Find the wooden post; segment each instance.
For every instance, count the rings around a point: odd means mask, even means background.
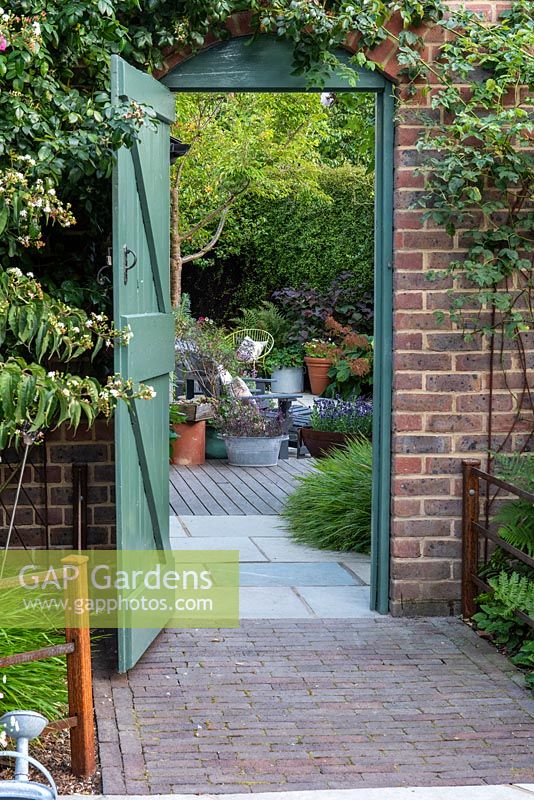
[[[472,459],[462,460],[463,485],[462,502],[462,615],[469,619],[476,611],[475,597],[477,593],[471,575],[476,574],[478,567],[478,536],[473,529],[472,523],[479,521],[479,478],[473,472],[473,468],[479,468],[481,464],[480,460]]]
[[[96,768],[94,725],[94,712],[92,688],[91,648],[89,622],[89,615],[86,609],[82,614],[73,614],[73,601],[84,602],[88,598],[87,557],[73,555],[61,560],[66,567],[76,567],[78,571],[77,578],[66,582],[65,594],[69,605],[66,614],[66,622],[65,635],[66,641],[74,644],[74,651],[67,655],[67,674],[69,705],[69,715],[76,718],[76,725],[70,729],[71,761],[71,769],[74,774],[81,777],[87,777],[93,774]]]

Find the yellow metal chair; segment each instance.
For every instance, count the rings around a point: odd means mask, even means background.
[[[237,352],[239,347],[245,338],[249,338],[255,343],[260,343],[265,345],[262,350],[261,354],[257,358],[250,361],[243,361],[243,363],[251,366],[254,371],[257,365],[263,366],[267,356],[272,350],[274,346],[274,338],[270,333],[264,330],[253,328],[246,328],[234,331],[226,337],[232,344]]]

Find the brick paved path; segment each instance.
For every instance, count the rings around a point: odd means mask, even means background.
[[[103,667],[96,672],[95,697],[105,793],[234,792],[416,785],[534,783],[534,705],[509,663],[458,621],[439,619],[397,620],[387,618],[375,620],[247,621],[237,630],[165,631],[129,676],[113,675]]]

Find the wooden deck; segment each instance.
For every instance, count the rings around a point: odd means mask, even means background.
[[[210,460],[203,465],[191,467],[179,466],[170,466],[170,513],[174,515],[271,515],[280,513],[285,499],[296,487],[298,477],[309,473],[313,468],[314,460],[291,458],[285,461],[280,460],[275,468],[254,468],[232,467],[222,460]]]

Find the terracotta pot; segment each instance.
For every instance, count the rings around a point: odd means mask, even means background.
[[[333,363],[332,359],[326,358],[319,358],[306,356],[304,360],[307,366],[312,393],[316,395],[321,395],[332,380],[328,377],[328,372]]]
[[[178,434],[178,438],[172,442],[172,455],[171,462],[176,465],[196,465],[205,463],[205,451],[206,423],[204,419],[203,421],[188,423],[181,423],[172,425],[173,430]]]
[[[351,438],[355,438],[351,434],[347,434],[338,432],[323,431],[319,431],[312,428],[303,428],[300,430],[301,440],[313,457],[320,458],[326,456],[333,450],[340,449],[344,449]]]

